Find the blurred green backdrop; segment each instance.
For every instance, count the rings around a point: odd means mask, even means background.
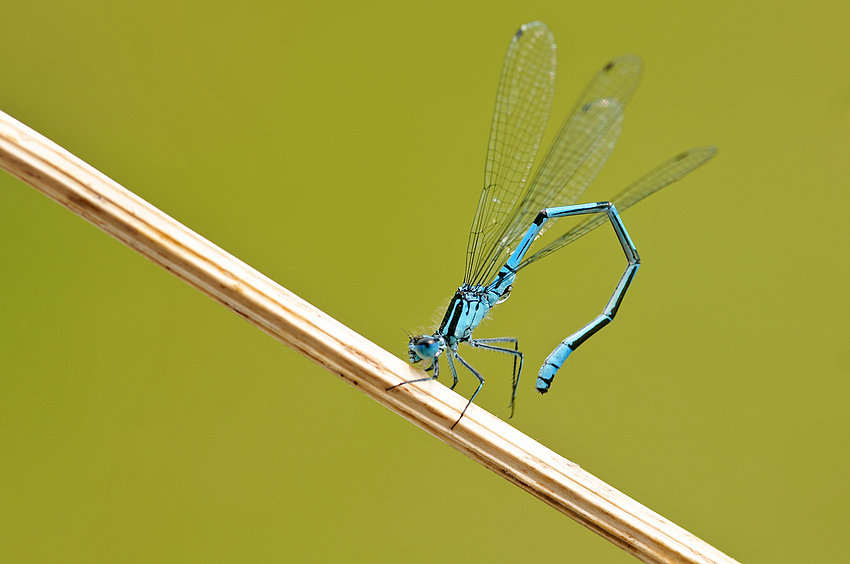
[[[532,391],[535,371],[555,344],[600,311],[623,267],[622,254],[604,229],[524,272],[511,299],[476,336],[517,335],[529,360],[513,424],[556,451],[742,562],[847,561],[850,362],[846,215],[850,174],[850,5],[846,2],[513,2],[235,3],[181,2],[28,2],[5,4],[0,19],[0,107],[355,330],[404,358],[405,330],[425,329],[461,281],[467,233],[478,197],[497,81],[509,39],[519,25],[538,18],[549,24],[559,44],[558,87],[546,142],[584,84],[607,59],[632,51],[645,59],[644,83],[630,106],[619,147],[586,197],[602,200],[658,163],[688,147],[716,143],[721,154],[704,168],[624,215],[644,262],[617,321],[572,356],[545,398]],[[500,561],[634,562],[631,557],[406,422],[5,173],[0,176],[0,549],[4,562],[59,562]],[[508,360],[470,351],[467,357],[490,376],[478,403],[504,418],[509,394]]]

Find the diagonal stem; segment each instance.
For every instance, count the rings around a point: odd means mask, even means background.
[[[467,400],[441,385],[426,383],[404,386],[387,394],[386,388],[421,376],[421,372],[362,337],[170,217],[49,140],[0,111],[0,167],[30,185],[279,340],[329,370],[395,412],[646,563],[732,563],[736,561],[581,469],[477,406],[472,406],[454,432],[449,429]]]

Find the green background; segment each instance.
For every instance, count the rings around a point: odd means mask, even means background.
[[[637,52],[647,64],[642,86],[629,108],[618,148],[585,199],[603,200],[655,165],[690,146],[716,144],[719,157],[681,182],[623,215],[644,262],[616,322],[572,355],[545,398],[533,392],[534,373],[554,345],[601,310],[624,266],[621,252],[606,228],[523,272],[512,296],[476,336],[517,335],[528,360],[513,425],[743,563],[847,562],[849,375],[847,212],[850,195],[850,3],[842,2],[400,2],[352,3],[64,2],[30,1],[5,4],[0,13],[0,109],[47,136],[175,218],[386,349],[405,358],[405,330],[425,330],[461,281],[466,239],[478,196],[498,75],[511,34],[525,21],[547,21],[559,44],[559,69],[553,115],[544,145],[590,76],[613,56]],[[635,562],[630,556],[405,421],[5,173],[0,184],[0,547],[3,562],[272,562],[289,561],[520,562],[526,559],[578,562]],[[504,418],[508,415],[509,360],[467,349],[467,358],[489,376],[478,404]],[[472,392],[468,375],[458,389]]]

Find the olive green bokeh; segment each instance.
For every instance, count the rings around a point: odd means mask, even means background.
[[[533,392],[534,373],[554,345],[601,310],[622,268],[622,255],[605,228],[523,272],[512,296],[476,334],[518,336],[528,362],[513,423],[521,430],[742,562],[846,561],[850,363],[846,213],[850,197],[850,5],[846,2],[744,3],[519,2],[496,7],[492,2],[217,4],[194,2],[60,3],[30,0],[4,6],[0,15],[0,109],[36,129],[166,212],[362,334],[403,357],[406,330],[424,329],[461,281],[466,237],[478,196],[498,74],[511,33],[525,21],[544,19],[559,41],[558,86],[547,141],[587,79],[611,57],[633,51],[645,59],[644,82],[626,113],[625,134],[587,198],[604,199],[658,163],[688,147],[715,143],[721,154],[703,169],[623,215],[644,262],[616,321],[571,357],[544,398]],[[635,562],[631,557],[406,422],[10,176],[0,175],[0,546],[3,562],[500,562],[504,561]],[[470,351],[469,359],[488,376],[478,404],[506,418],[510,361]]]

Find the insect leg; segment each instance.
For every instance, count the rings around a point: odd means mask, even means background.
[[[439,366],[438,357],[434,357],[431,362],[428,368],[425,369],[426,372],[432,369],[434,370],[433,376],[427,377],[406,381],[400,383],[387,388],[385,391],[389,391],[397,387],[408,384],[421,382],[435,380],[438,378],[439,372]],[[455,385],[457,382],[456,375],[455,377]]]
[[[510,354],[514,356],[514,363],[512,385],[512,394],[510,403],[511,413],[510,418],[514,413],[514,403],[523,364],[524,354],[518,350],[518,339],[511,337],[504,337],[500,338],[471,339],[469,343],[471,346],[483,349]],[[514,349],[504,347],[494,346],[493,343],[514,343]]]
[[[476,370],[459,355],[451,349],[448,356],[447,356],[450,367],[454,370],[454,365],[451,357],[454,356],[479,380],[479,384],[476,390],[468,401],[457,421],[451,426],[452,430],[460,422],[468,408],[473,402],[475,398],[482,388],[484,384],[484,379],[480,373]]]

